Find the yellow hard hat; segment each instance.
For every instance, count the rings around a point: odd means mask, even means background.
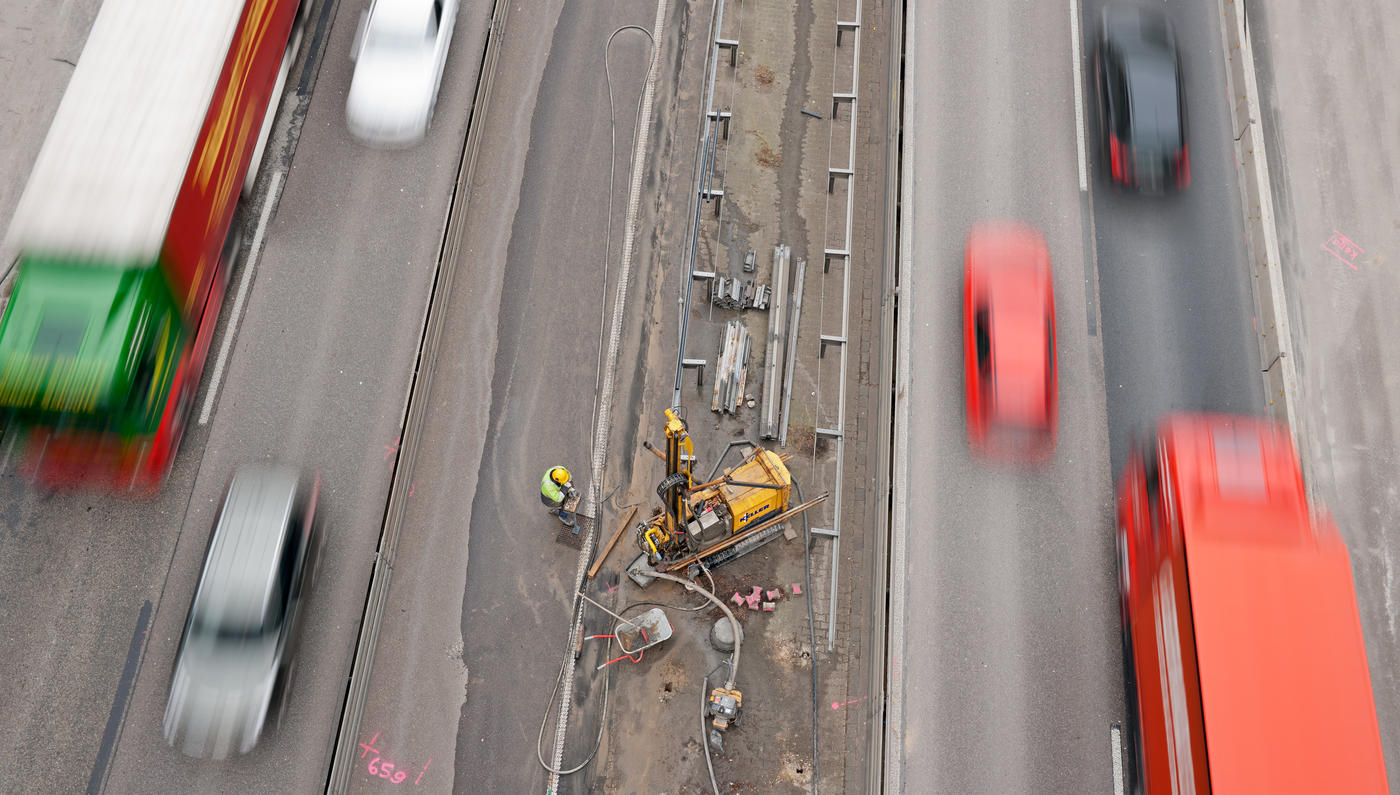
[[[554,482],[560,485],[567,484],[570,480],[570,472],[565,468],[560,466],[554,468],[551,472],[551,477]]]

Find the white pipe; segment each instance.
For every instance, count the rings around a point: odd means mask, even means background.
[[[734,641],[734,649],[728,679],[724,689],[732,689],[737,673],[740,654],[741,640],[741,628],[730,608],[710,591],[692,581],[663,572],[648,572],[647,576],[650,576],[675,582],[680,584],[689,590],[698,591],[721,609],[729,620],[733,629]]]

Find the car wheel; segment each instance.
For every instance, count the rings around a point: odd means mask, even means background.
[[[313,520],[310,543],[310,547],[305,578],[306,586],[303,590],[304,598],[308,598],[313,591],[319,578],[323,562],[325,539],[324,529],[319,520]]]
[[[1095,106],[1098,136],[1097,147],[1100,152],[1100,169],[1104,176],[1111,176],[1110,151],[1108,140],[1109,130],[1105,79],[1103,74],[1101,57],[1097,53],[1094,62],[1096,108]]]
[[[297,662],[294,656],[280,672],[274,685],[273,698],[273,709],[275,713],[273,724],[274,731],[280,731],[289,711],[290,696],[295,675]]]

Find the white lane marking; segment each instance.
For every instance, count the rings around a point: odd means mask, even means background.
[[[1385,545],[1382,550],[1381,563],[1384,570],[1384,601],[1386,613],[1389,618],[1389,625],[1392,637],[1396,635],[1397,627],[1400,627],[1400,619],[1397,615],[1395,600],[1396,588],[1395,565],[1391,548]],[[1394,486],[1388,488],[1392,501],[1394,498]]]
[[[1074,103],[1078,165],[1079,189],[1083,192],[1088,190],[1087,180],[1082,80],[1080,29],[1080,21],[1077,0],[1070,0],[1070,24],[1072,44],[1072,59],[1074,94]]]
[[[1112,724],[1110,730],[1113,776],[1114,795],[1124,795],[1125,790],[1123,760],[1122,733],[1118,724]]]
[[[202,426],[207,424],[211,416],[213,405],[218,392],[222,376],[240,318],[242,309],[259,254],[262,240],[284,173],[276,172],[273,176],[249,253],[249,258],[244,267],[229,324],[221,344],[204,404],[201,411],[198,423]]]

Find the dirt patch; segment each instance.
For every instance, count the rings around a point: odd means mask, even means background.
[[[780,775],[783,780],[810,790],[812,772],[810,762],[797,754],[790,752],[785,752],[782,756],[782,767]]]
[[[814,453],[818,459],[824,459],[830,448],[830,440],[825,436],[817,436],[814,426],[806,424],[793,424],[789,426],[787,438],[787,448],[797,453]]]
[[[772,69],[764,65],[760,65],[755,69],[754,79],[755,85],[760,88],[771,88],[775,81],[775,75]]]
[[[780,153],[774,151],[769,143],[762,134],[753,130],[748,131],[758,139],[759,145],[755,157],[755,161],[761,166],[776,169],[782,164],[782,157]]]
[[[667,703],[672,699],[685,680],[686,670],[684,666],[674,661],[668,660],[660,668],[660,678],[661,682],[658,694],[658,700],[662,703]]]
[[[786,675],[791,675],[797,669],[809,670],[811,665],[811,655],[808,640],[804,637],[800,639],[792,638],[779,638],[774,641],[771,656],[774,663],[781,668]]]
[[[813,449],[813,445],[816,440],[815,428],[811,425],[801,424],[793,424],[788,428],[787,440],[788,446],[795,451],[808,451]]]
[[[756,162],[762,166],[775,169],[781,165],[782,161],[782,157],[780,154],[773,152],[767,143],[762,143],[756,157]]]

